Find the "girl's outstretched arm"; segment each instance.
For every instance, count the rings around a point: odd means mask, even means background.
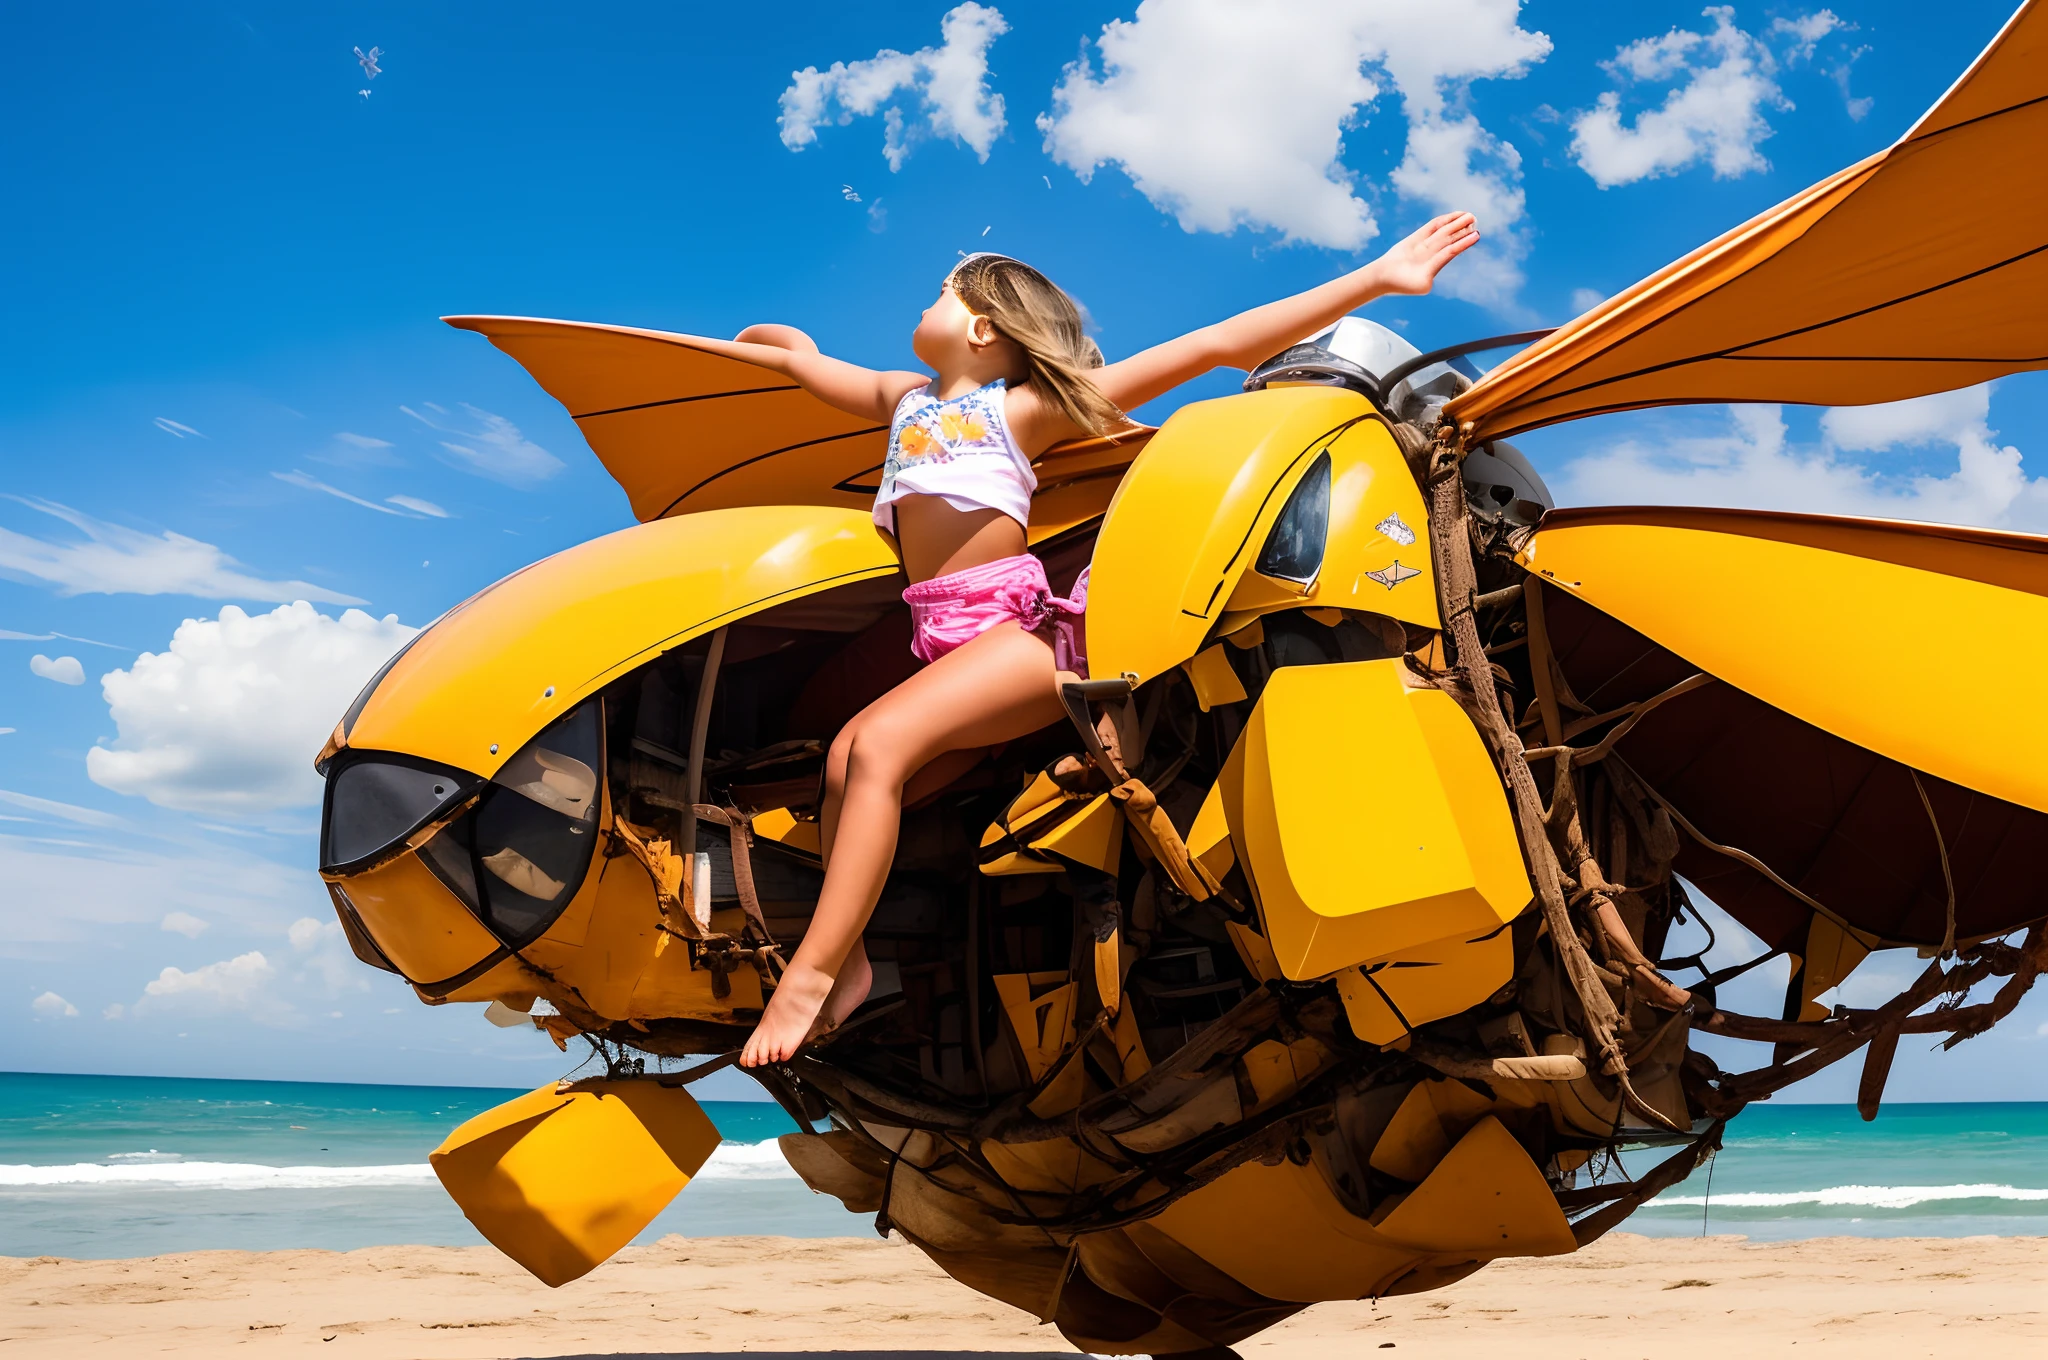
[[[1288,346],[1320,331],[1369,301],[1390,294],[1426,294],[1442,267],[1480,239],[1473,214],[1460,212],[1436,217],[1373,262],[1317,288],[1264,305],[1158,345],[1089,373],[1096,386],[1120,408],[1127,411],[1219,366],[1249,369]]]
[[[877,371],[823,355],[811,337],[796,328],[772,323],[747,327],[732,341],[692,337],[694,347],[782,373],[828,404],[851,414],[880,422],[889,422],[902,395],[929,381],[927,375],[905,371]]]

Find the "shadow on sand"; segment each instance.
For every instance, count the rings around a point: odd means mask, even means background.
[[[1078,1351],[1030,1352],[959,1350],[897,1350],[835,1351],[671,1352],[597,1353],[555,1357],[552,1360],[1072,1360]],[[1220,1347],[1211,1350],[1182,1353],[1189,1360],[1240,1360],[1235,1351]]]

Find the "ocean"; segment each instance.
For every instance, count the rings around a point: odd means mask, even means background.
[[[511,1090],[0,1073],[0,1255],[116,1258],[208,1249],[353,1248],[382,1244],[474,1245],[482,1239],[441,1191],[425,1156],[459,1122],[519,1093]],[[1736,1120],[1708,1178],[1706,1168],[1633,1216],[1624,1230],[1669,1236],[1732,1233],[1773,1240],[1822,1236],[2048,1235],[2048,1103],[1891,1104],[1869,1125],[1848,1106],[1756,1106]],[[784,1164],[773,1139],[796,1127],[776,1105],[752,1102],[705,1102],[725,1140],[697,1178],[642,1234],[835,1236],[871,1234],[873,1221],[809,1191]],[[1624,1161],[1639,1172],[1656,1156],[1633,1152]]]

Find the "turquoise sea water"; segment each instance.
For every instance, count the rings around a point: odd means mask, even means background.
[[[1874,1122],[1865,1124],[1851,1105],[1760,1105],[1746,1110],[1730,1124],[1709,1178],[1705,1167],[1630,1218],[1626,1230],[1659,1235],[1697,1234],[1704,1218],[1709,1231],[1772,1239],[1830,1236],[2048,1236],[2048,1102],[1886,1104]],[[1623,1160],[1639,1174],[1657,1158],[1636,1152]]]
[[[441,1191],[425,1158],[455,1124],[518,1093],[492,1089],[0,1074],[0,1256],[122,1257],[214,1248],[357,1247],[389,1243],[473,1244],[482,1240]],[[2048,1235],[2048,1104],[1891,1105],[1868,1126],[1847,1106],[1762,1106],[1737,1120],[1714,1167],[1710,1203],[1704,1170],[1631,1218],[1627,1230],[1676,1235],[1708,1231],[1774,1238],[1838,1235]],[[772,1103],[707,1102],[706,1109],[727,1140],[695,1181],[644,1233],[834,1235],[869,1234],[872,1221],[808,1191],[783,1162],[772,1139],[796,1126]],[[1625,1160],[1639,1172],[1655,1158],[1633,1153]]]

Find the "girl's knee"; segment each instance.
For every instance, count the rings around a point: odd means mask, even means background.
[[[909,743],[899,735],[892,737],[885,724],[865,724],[849,744],[844,769],[843,781],[846,786],[858,784],[887,784],[900,788],[914,771],[908,755]]]
[[[849,722],[834,738],[828,748],[824,765],[824,779],[828,790],[842,789],[845,783],[849,759],[855,742],[855,727]]]

